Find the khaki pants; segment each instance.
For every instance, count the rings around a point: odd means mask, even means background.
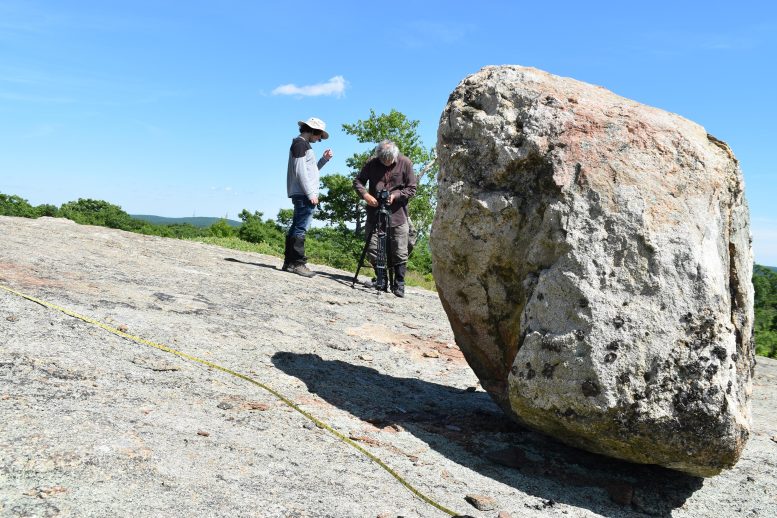
[[[391,256],[387,258],[390,265],[397,266],[406,264],[408,259],[408,237],[409,227],[406,220],[402,225],[396,227],[392,227],[390,231],[390,246],[387,242],[390,248]],[[377,258],[377,251],[378,233],[373,231],[367,252],[368,258],[374,269]],[[366,228],[369,235],[372,224]]]

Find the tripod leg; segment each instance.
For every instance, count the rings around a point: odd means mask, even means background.
[[[378,228],[377,241],[377,255],[375,263],[376,277],[376,281],[375,286],[378,291],[386,291],[387,280],[386,273],[385,238],[386,236],[385,231],[382,226]]]
[[[393,268],[392,244],[392,235],[393,233],[390,222],[390,217],[389,219],[386,231],[386,249],[388,280],[388,288],[393,292],[395,285],[394,273]]]
[[[375,227],[374,225],[370,229],[366,237],[365,245],[364,246],[358,262],[356,271],[354,277],[352,281],[352,289],[357,281],[359,272],[361,268],[369,246]]]
[[[375,286],[378,291],[388,291],[388,265],[386,252],[387,248],[387,237],[388,229],[387,222],[388,216],[385,210],[381,210],[378,215],[378,223],[376,229],[377,233],[377,248],[376,271],[376,284]]]

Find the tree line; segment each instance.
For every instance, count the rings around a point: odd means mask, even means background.
[[[291,209],[282,209],[275,219],[264,218],[263,212],[243,210],[240,214],[241,226],[233,227],[224,218],[207,227],[197,227],[189,223],[157,224],[134,218],[118,206],[105,201],[83,198],[65,203],[59,207],[49,204],[34,206],[19,196],[0,193],[0,215],[33,218],[45,216],[69,219],[79,224],[100,226],[148,235],[182,239],[196,240],[231,248],[258,252],[283,257],[285,234],[291,221]],[[354,271],[363,245],[363,236],[343,225],[310,228],[307,252],[311,262]],[[408,265],[415,275],[415,284],[433,288],[431,273],[431,259],[427,238],[420,239]]]
[[[755,331],[754,331],[757,354],[777,359],[777,272],[765,266],[754,265],[753,282],[755,294],[754,302],[755,312]]]

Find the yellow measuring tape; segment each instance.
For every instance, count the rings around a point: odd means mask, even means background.
[[[408,482],[379,458],[371,453],[351,439],[315,417],[272,388],[250,377],[209,361],[196,357],[162,344],[129,334],[106,324],[79,314],[73,311],[25,294],[0,284],[0,288],[8,292],[48,308],[54,309],[72,317],[97,326],[109,332],[132,341],[152,347],[226,373],[246,381],[262,388],[311,421],[317,426],[326,430],[345,443],[351,446],[363,454],[390,474],[399,482],[416,496],[428,504],[451,516],[459,516],[456,512],[450,510],[428,497]]]

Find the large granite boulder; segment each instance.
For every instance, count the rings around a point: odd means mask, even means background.
[[[431,239],[435,280],[458,343],[486,391],[517,421],[579,448],[635,462],[657,464],[700,476],[711,476],[736,463],[750,430],[750,397],[754,364],[752,260],[748,210],[744,196],[742,175],[731,149],[700,126],[677,115],[636,103],[595,86],[520,66],[486,67],[463,80],[451,94],[438,129],[439,199]]]

